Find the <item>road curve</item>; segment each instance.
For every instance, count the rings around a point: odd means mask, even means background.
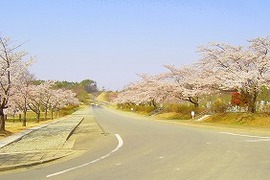
[[[143,119],[143,118],[130,117],[117,114],[102,108],[93,109],[96,120],[103,129],[107,135],[105,140],[103,148],[98,151],[86,153],[84,155],[69,161],[54,165],[26,171],[10,175],[0,176],[0,179],[22,179],[31,177],[31,179],[98,179],[165,179],[268,179],[270,176],[270,137],[250,136],[239,133],[220,132],[215,130],[184,126]],[[82,167],[53,176],[47,176],[59,172],[91,162],[104,156],[106,157]],[[123,142],[123,146],[112,153],[107,157],[106,155],[115,149],[119,143],[114,134],[119,134]]]

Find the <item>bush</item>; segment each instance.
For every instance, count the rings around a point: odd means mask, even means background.
[[[215,113],[222,113],[226,111],[228,107],[228,105],[220,100],[217,100],[217,102],[216,100],[211,108],[211,111]]]
[[[169,104],[171,105],[166,105],[163,112],[166,113],[177,113],[177,119],[190,119],[191,117],[191,112],[194,111],[195,113],[195,117],[198,113],[199,114],[204,111],[204,108],[198,107],[200,108],[195,108],[194,106],[181,104]],[[174,119],[176,119],[175,117]]]
[[[176,112],[182,114],[186,114],[190,115],[191,111],[195,111],[196,114],[200,113],[205,109],[201,108],[195,108],[195,107],[190,105],[176,104],[172,104],[165,106],[164,111],[165,112]]]
[[[270,116],[270,105],[268,104],[264,106],[262,110],[262,112],[263,112],[269,116]]]
[[[64,116],[69,115],[73,113],[79,109],[79,106],[68,106],[63,108],[60,110],[61,117],[62,116]]]
[[[132,110],[134,111],[146,113],[149,113],[155,110],[157,107],[146,105],[138,105],[129,103],[125,103],[123,104],[118,104],[117,107],[122,110],[128,111],[132,111]]]
[[[162,113],[155,116],[156,118],[163,119],[181,119],[181,115],[179,113],[173,112],[165,112],[167,113]]]

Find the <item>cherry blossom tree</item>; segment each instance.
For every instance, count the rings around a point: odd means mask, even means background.
[[[4,108],[5,119],[7,119],[7,116],[11,116],[13,117],[13,121],[14,123],[15,115],[20,113],[20,111],[17,105],[13,100],[12,102],[12,97],[9,102],[9,107],[5,109]]]
[[[115,100],[115,102],[119,103],[123,103],[144,104],[148,104],[154,106],[156,106],[158,102],[159,103],[163,102],[167,95],[166,90],[168,90],[168,84],[163,84],[161,80],[161,76],[159,75],[155,76],[151,76],[146,74],[140,74],[141,80],[137,82],[133,83],[132,83],[125,88],[122,92],[120,92]]]
[[[27,120],[27,111],[29,110],[29,106],[28,105],[30,102],[30,92],[32,87],[31,84],[34,79],[34,75],[29,73],[27,70],[21,77],[20,80],[20,84],[16,85],[15,92],[13,96],[11,97],[11,101],[16,104],[16,105],[19,110],[19,111],[23,113],[23,122],[22,126],[26,126]]]
[[[115,102],[121,103],[126,102],[138,104],[145,103],[149,102],[153,104],[158,103],[162,103],[166,102],[173,103],[183,101],[187,101],[191,103],[196,107],[200,106],[199,105],[199,97],[204,94],[208,94],[213,90],[207,80],[212,77],[210,77],[205,74],[201,73],[200,69],[196,68],[193,66],[188,66],[177,68],[168,64],[166,67],[170,72],[158,74],[159,75],[152,76],[144,74],[138,75],[141,77],[141,81],[131,84],[121,92],[115,100]]]
[[[79,100],[76,98],[76,94],[70,90],[60,89],[56,89],[58,90],[51,90],[51,97],[49,102],[49,106],[48,106],[51,112],[51,117],[53,120],[54,116],[54,112],[58,111],[63,108],[67,106],[68,105],[75,105],[75,106],[80,104]]]
[[[64,101],[66,106],[76,106],[80,105],[80,101],[75,97],[77,96],[76,93],[75,93],[71,90],[63,90],[63,95],[64,93],[63,98]]]
[[[64,91],[63,89],[59,89],[57,90],[52,90],[52,94],[49,105],[49,108],[51,112],[51,119],[54,119],[54,112],[55,112],[64,107],[65,106],[64,99]]]
[[[201,71],[201,69],[195,64],[187,66],[185,66],[179,67],[181,68],[175,68],[177,67],[171,65],[167,65],[165,66],[170,72],[166,74],[165,79],[170,79],[174,82],[170,85],[170,89],[172,89],[172,96],[173,96],[180,99],[181,100],[187,101],[193,104],[195,108],[196,107],[199,107],[199,98],[203,95],[211,93],[213,88],[212,87],[210,83],[209,85],[210,79],[211,77],[207,74]]]
[[[45,121],[47,118],[50,102],[51,98],[53,94],[53,87],[55,84],[55,82],[51,81],[47,81],[43,82],[43,83],[39,85],[40,90],[42,94],[41,99],[40,98],[42,106],[44,109],[44,117]]]
[[[249,41],[250,46],[246,47],[240,46],[234,46],[221,43],[212,43],[204,47],[200,47],[199,51],[202,56],[200,63],[205,72],[211,75],[215,80],[211,82],[216,85],[221,90],[232,91],[236,90],[242,94],[247,98],[248,102],[248,111],[254,113],[256,110],[256,101],[261,88],[264,86],[269,88],[270,74],[270,59],[269,55],[270,45],[270,37],[264,38],[256,38]]]
[[[15,91],[13,89],[15,85],[20,84],[19,80],[22,75],[27,69],[29,63],[23,61],[24,57],[28,54],[26,52],[22,51],[18,51],[18,48],[22,45],[17,45],[13,42],[8,37],[4,37],[0,36],[0,131],[5,131],[5,126],[4,109],[8,108],[8,104],[11,96],[12,96]]]
[[[29,94],[30,94],[28,106],[36,115],[36,121],[38,124],[40,120],[41,110],[43,94],[42,89],[43,91],[42,87],[42,83],[41,85],[31,85],[30,87],[31,91],[30,89]]]

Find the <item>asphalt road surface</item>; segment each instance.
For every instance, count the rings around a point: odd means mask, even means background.
[[[101,180],[106,179],[110,180],[119,179],[127,180],[132,179],[213,179],[270,179],[270,137],[258,136],[251,136],[247,134],[239,133],[234,133],[204,128],[192,127],[184,126],[122,115],[112,112],[102,108],[94,108],[93,110],[97,121],[106,134],[95,141],[96,145],[90,151],[79,157],[68,161],[37,168],[30,168],[26,171],[0,176],[0,179],[10,180],[11,179],[57,179],[70,180],[68,179],[85,180],[94,179]]]

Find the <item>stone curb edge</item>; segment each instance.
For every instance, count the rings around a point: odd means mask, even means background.
[[[66,139],[66,142],[74,132],[79,125],[81,124],[84,119],[84,117],[82,117],[78,124],[71,130]]]
[[[36,161],[28,163],[25,163],[13,165],[2,167],[0,167],[0,171],[12,170],[17,168],[21,168],[30,166],[43,164],[45,163],[52,162],[52,161],[60,159],[70,155],[74,153],[75,152],[69,152],[71,153],[67,153],[67,154],[52,158],[47,159],[40,161]]]

